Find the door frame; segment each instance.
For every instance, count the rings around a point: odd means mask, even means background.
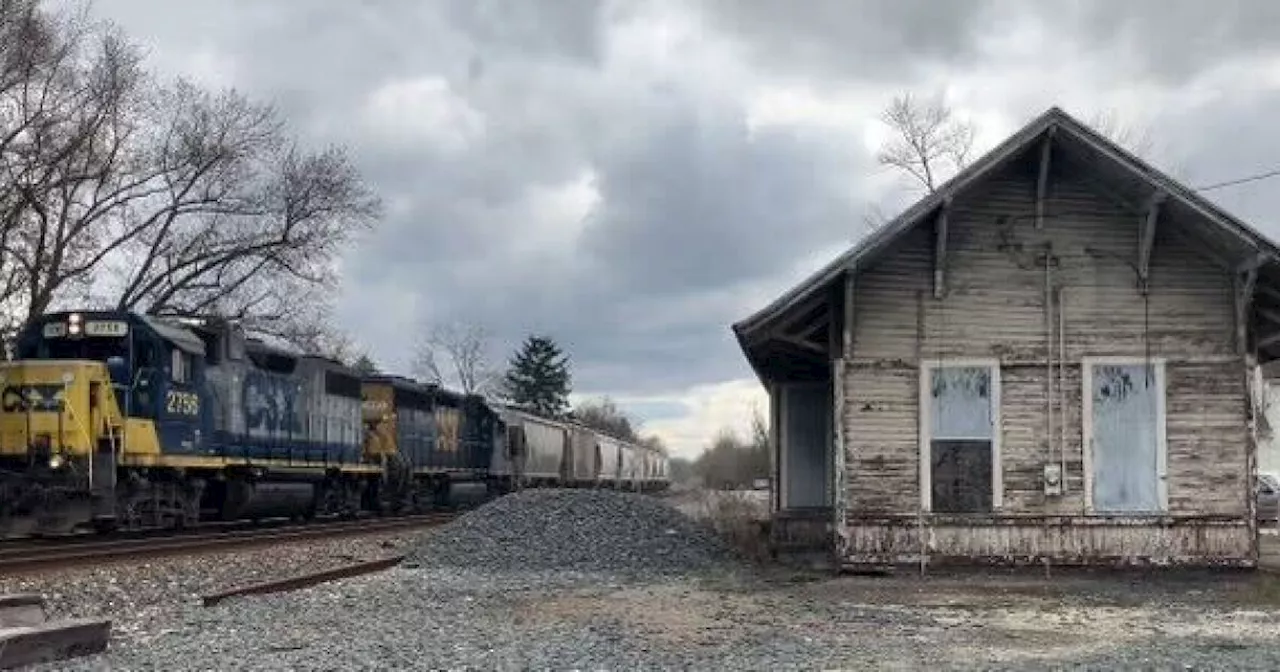
[[[1093,382],[1093,368],[1097,365],[1128,365],[1151,366],[1154,370],[1156,386],[1159,393],[1156,399],[1156,423],[1157,493],[1159,513],[1168,512],[1168,492],[1167,483],[1168,467],[1167,444],[1167,394],[1166,357],[1118,356],[1087,356],[1081,358],[1081,373],[1082,467],[1084,479],[1085,512],[1089,514],[1096,513],[1093,499],[1094,489],[1093,461],[1094,455],[1092,386]],[[1101,512],[1105,515],[1111,515],[1115,512]]]
[[[778,436],[778,505],[776,510],[789,510],[790,497],[789,472],[788,464],[790,453],[793,447],[788,429],[790,416],[790,393],[799,388],[823,389],[828,405],[834,404],[834,382],[816,381],[794,381],[778,384],[779,415]],[[827,491],[823,506],[833,506],[836,500],[831,473],[834,469],[834,438],[833,415],[828,408],[823,438],[824,452],[823,462],[824,468],[823,488]]]
[[[924,360],[920,364],[918,383],[918,434],[919,499],[921,511],[927,513],[932,510],[932,425],[931,418],[932,404],[931,383],[934,369],[949,368],[981,367],[990,370],[990,393],[992,432],[991,459],[992,513],[999,512],[1003,507],[1003,483],[1002,438],[1003,430],[1001,376],[1001,362],[999,358],[945,358]]]

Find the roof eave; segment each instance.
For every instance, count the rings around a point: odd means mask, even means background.
[[[951,199],[966,187],[1002,166],[1011,158],[1024,151],[1031,142],[1058,124],[1065,112],[1054,106],[986,154],[982,159],[954,176],[934,191],[914,203],[893,220],[876,230],[820,270],[794,286],[777,299],[750,316],[734,324],[735,330],[749,335],[779,314],[798,303],[804,301],[846,271],[856,272],[859,262],[897,240],[899,236],[918,225],[923,218]]]

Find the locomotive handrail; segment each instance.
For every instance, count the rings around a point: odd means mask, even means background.
[[[80,421],[74,410],[74,404],[65,403],[65,395],[66,385],[64,382],[64,401],[62,407],[70,417],[74,426],[84,438],[86,446],[91,446],[93,442],[91,437],[84,425]]]

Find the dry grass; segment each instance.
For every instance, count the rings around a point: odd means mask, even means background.
[[[706,522],[733,547],[749,559],[763,561],[770,558],[768,538],[765,525],[768,517],[768,506],[767,499],[752,491],[724,491],[698,490],[689,494],[689,502],[683,509],[692,517]]]

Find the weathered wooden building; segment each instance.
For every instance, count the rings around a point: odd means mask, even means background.
[[[1280,250],[1256,231],[1055,107],[811,277],[733,328],[744,351],[771,396],[775,448],[774,537],[778,545],[820,538],[844,565],[943,561],[1252,565],[1258,556],[1251,477],[1256,467],[1257,366],[1280,353]]]

